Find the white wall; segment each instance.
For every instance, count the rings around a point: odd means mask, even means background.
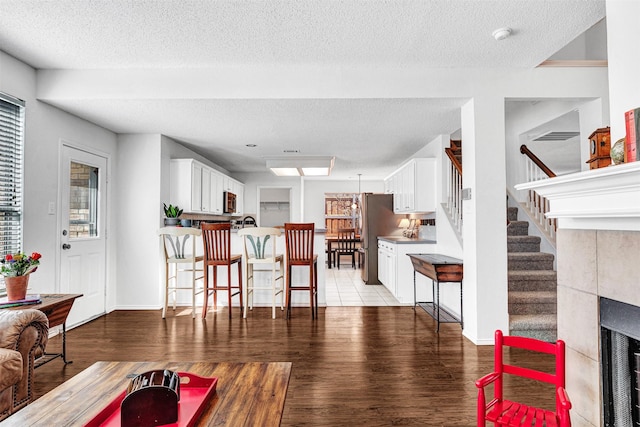
[[[257,188],[265,186],[268,187],[287,187],[292,189],[291,194],[290,206],[291,210],[291,222],[302,222],[301,197],[301,193],[302,189],[300,177],[280,177],[276,176],[270,172],[263,173],[235,173],[234,177],[245,184],[244,203],[244,208],[245,214],[256,217],[259,207]]]
[[[118,224],[118,231],[116,236],[118,248],[117,259],[117,308],[122,309],[147,309],[160,307],[162,302],[161,269],[158,262],[160,258],[158,230],[163,215],[161,197],[162,178],[161,173],[161,135],[119,135],[118,140],[119,146],[117,164],[118,185],[116,191],[120,208],[116,214],[116,220]]]
[[[33,68],[0,51],[0,91],[26,101],[25,130],[24,205],[23,228],[24,250],[28,252],[37,251],[43,255],[40,267],[30,280],[30,286],[34,292],[43,293],[59,292],[59,263],[56,258],[59,241],[59,206],[54,215],[48,215],[48,203],[58,203],[59,161],[60,140],[64,140],[78,146],[97,150],[114,160],[117,153],[117,141],[114,133],[44,103],[36,100],[36,73]],[[115,304],[115,261],[116,239],[107,238],[107,311]],[[114,182],[118,180],[114,175],[114,162],[111,162],[107,212],[107,222],[108,234],[113,235],[116,225],[112,219],[117,207],[113,194]],[[83,304],[80,298],[75,304]]]
[[[629,110],[640,107],[640,85],[638,81],[638,69],[640,65],[640,58],[637,54],[637,41],[640,36],[640,27],[637,20],[640,15],[640,2],[628,0],[624,1],[620,0],[616,1],[607,0],[606,4],[608,39],[610,114],[611,118],[611,140],[615,142],[620,138],[624,137],[626,133],[624,121],[624,113]]]
[[[280,226],[290,221],[290,198],[291,188],[258,187],[259,203],[257,215],[256,219],[259,226]]]
[[[601,107],[598,114],[581,114],[582,109],[593,112],[593,103],[602,104],[601,100],[507,100],[508,105],[505,126],[506,151],[507,159],[507,187],[515,194],[514,186],[527,181],[524,165],[524,157],[519,150],[523,142],[522,135],[532,130],[574,110],[578,110],[580,119],[580,169],[585,170],[590,167],[584,162],[589,159],[588,146],[588,137],[596,129],[608,124]],[[526,191],[519,195],[519,200],[523,202],[526,195]],[[533,150],[536,155],[543,158],[543,156]],[[566,129],[554,129],[558,130],[568,130]]]

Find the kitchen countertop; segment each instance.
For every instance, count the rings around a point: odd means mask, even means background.
[[[415,238],[410,238],[402,236],[378,236],[378,239],[391,243],[398,244],[434,244],[438,243],[434,240],[431,240]]]

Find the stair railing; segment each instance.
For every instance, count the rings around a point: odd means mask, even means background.
[[[544,197],[533,190],[529,190],[526,198],[525,205],[531,217],[535,220],[537,224],[547,235],[552,242],[555,242],[557,227],[557,220],[554,218],[547,218],[546,214],[549,210],[549,201]],[[531,182],[555,177],[557,175],[552,171],[533,153],[524,144],[520,146],[520,151],[525,157],[525,182]]]
[[[463,222],[462,209],[462,165],[451,148],[445,148],[445,152],[450,160],[449,175],[447,190],[447,203],[446,207],[453,225],[459,236],[462,236],[462,226]]]

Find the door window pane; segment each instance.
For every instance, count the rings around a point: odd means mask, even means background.
[[[71,162],[70,173],[69,239],[96,237],[98,236],[98,179],[99,169],[95,167],[74,162]]]

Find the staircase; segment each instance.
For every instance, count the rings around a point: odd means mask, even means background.
[[[507,216],[508,222],[507,230],[508,274],[508,306],[510,335],[524,336],[554,342],[557,338],[557,274],[553,269],[554,255],[540,252],[540,237],[528,235],[529,222],[525,221],[518,221],[518,208],[508,208]]]

